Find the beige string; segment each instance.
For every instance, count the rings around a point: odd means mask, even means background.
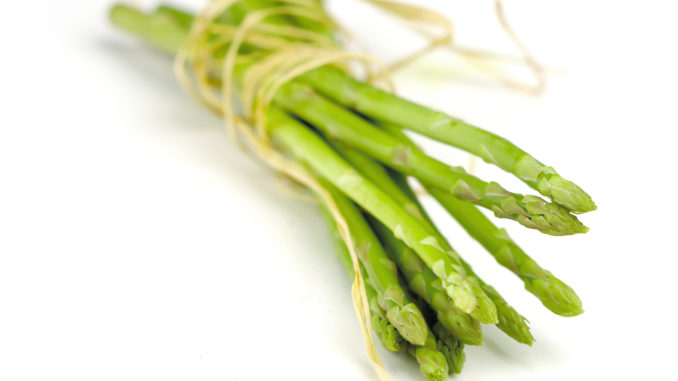
[[[472,62],[479,69],[491,76],[504,85],[515,90],[536,94],[542,93],[546,85],[546,77],[544,68],[533,56],[508,21],[501,0],[495,0],[494,5],[496,17],[502,29],[521,54],[520,58],[509,56],[504,54],[459,46],[453,39],[453,24],[447,17],[438,12],[416,6],[382,0],[365,0],[370,3],[394,15],[399,19],[409,22],[408,28],[423,37],[428,41],[426,46],[409,54],[389,65],[391,72],[398,70],[427,55],[440,48],[445,48]],[[536,84],[526,84],[499,70],[495,67],[486,65],[484,61],[491,61],[507,63],[520,63],[528,68],[536,80]],[[426,28],[432,26],[440,29],[438,36],[429,32]]]

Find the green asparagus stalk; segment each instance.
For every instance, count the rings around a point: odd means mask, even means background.
[[[510,337],[519,342],[531,346],[535,340],[530,331],[527,319],[521,315],[505,301],[503,297],[491,286],[479,279],[483,290],[493,302],[497,309],[499,320],[496,326]],[[470,267],[466,268],[471,271]]]
[[[377,186],[367,180],[310,130],[275,107],[271,107],[268,112],[268,123],[272,137],[299,159],[309,165],[322,176],[338,188],[369,213],[382,222],[413,249],[441,280],[444,288],[461,311],[471,311],[475,308],[476,302],[471,287],[464,278],[465,274],[457,258],[445,252],[435,245],[431,245],[432,237],[427,228],[418,220],[408,213]]]
[[[545,307],[557,314],[563,316],[576,316],[583,312],[581,301],[573,289],[546,270],[524,252],[508,235],[505,229],[498,228],[495,224],[473,205],[461,201],[444,192],[432,187],[426,187],[427,191],[459,222],[462,227],[492,255],[503,266],[511,271],[523,281],[526,289],[540,300]],[[417,148],[411,140],[396,126],[388,124],[381,124],[384,129],[400,140]],[[517,331],[516,336],[524,337],[527,342],[528,336]],[[514,318],[514,322],[522,319]],[[411,194],[411,199],[417,199]]]
[[[173,20],[184,29],[189,29],[193,23],[194,17],[191,13],[175,7],[165,4],[161,4],[155,9],[154,16],[166,17]]]
[[[318,179],[331,196],[338,210],[347,222],[352,237],[354,241],[355,249],[360,261],[364,267],[367,278],[377,294],[379,303],[384,310],[389,321],[405,340],[417,345],[424,345],[428,332],[426,320],[415,304],[411,302],[398,282],[397,269],[394,263],[388,258],[379,241],[355,205],[329,182]]]
[[[437,339],[437,348],[446,358],[450,372],[458,375],[461,371],[465,362],[466,358],[464,351],[464,344],[452,334],[439,322],[434,325],[432,329]]]
[[[420,371],[428,380],[436,381],[445,379],[449,372],[448,368],[450,359],[448,354],[451,353],[448,340],[443,343],[437,341],[429,330],[425,340],[421,345],[414,345],[403,340],[402,337],[384,316],[383,310],[379,305],[377,293],[370,285],[369,277],[364,276],[367,297],[369,301],[373,328],[377,336],[386,349],[394,352],[399,350],[403,344],[407,346],[409,352],[413,355],[420,365]],[[339,233],[335,222],[325,204],[321,200],[322,209],[329,228],[331,232],[336,250],[341,262],[350,276],[353,272],[353,265],[347,248]],[[345,217],[352,227],[355,220]],[[436,348],[444,349],[446,354]],[[368,273],[362,269],[363,274]]]
[[[525,318],[512,308],[496,290],[476,276],[477,281],[479,286],[488,297],[496,308],[498,318],[497,327],[519,342],[530,345],[534,341]],[[379,174],[375,168],[371,168],[366,158],[362,163],[354,162],[357,168],[364,169],[366,173],[371,173],[367,176],[375,182],[378,177],[378,183],[389,190],[395,199],[402,200],[407,199],[416,209],[415,214],[428,223],[429,227],[434,232],[441,242],[447,242],[435,226],[432,221],[419,202],[404,176],[393,172],[389,179]],[[416,272],[418,265],[415,260],[402,258],[403,255],[407,256],[407,248],[397,241],[391,238],[387,231],[377,223],[372,223],[392,255],[396,254],[394,258],[403,272],[407,275],[408,271]],[[386,129],[402,142],[411,146],[415,149],[419,149],[410,139],[397,128],[387,126]],[[445,325],[446,320],[438,318],[440,322],[448,329],[464,342],[463,336],[458,335],[453,326]],[[468,273],[475,275],[470,265],[462,260],[463,265]],[[414,291],[421,286],[421,280],[419,285],[409,285]],[[396,188],[392,188],[395,183]],[[421,296],[426,298],[426,294]]]
[[[476,275],[470,265],[462,260],[463,265],[468,274],[473,274],[478,285],[496,309],[497,320],[496,324],[498,328],[517,341],[524,344],[531,345],[534,340],[530,332],[526,319],[511,307],[499,293],[491,286],[486,283]],[[442,241],[445,240],[437,230],[423,208],[416,200],[412,191],[404,178],[395,181],[402,187],[401,192],[405,194],[416,203],[420,211],[419,213],[425,220],[430,222],[431,228]],[[386,241],[386,246],[392,249],[388,252],[396,253],[407,254],[401,244],[396,240],[389,240],[388,236],[384,234],[379,236]],[[401,263],[397,260],[400,270],[406,273],[412,269],[416,269],[416,263],[412,261],[404,261]],[[458,338],[468,344],[474,344],[464,340],[464,336],[460,336],[454,328],[447,325],[446,320],[440,319],[438,320]],[[410,287],[416,290],[416,286],[410,284]],[[377,224],[377,231],[381,232]]]
[[[385,316],[385,312],[380,306],[377,293],[371,285],[366,275],[366,271],[361,266],[361,270],[365,286],[366,294],[370,308],[371,322],[374,332],[384,347],[391,352],[397,352],[402,349],[404,341],[402,337]],[[354,270],[352,261],[349,253],[344,241],[339,232],[334,219],[324,203],[319,199],[320,208],[326,221],[338,259],[351,279],[354,277]]]
[[[463,342],[472,345],[482,345],[482,334],[478,321],[458,310],[441,288],[440,281],[421,261],[411,249],[395,238],[390,230],[377,221],[372,220],[372,224],[391,257],[395,261],[408,283],[412,291],[421,297],[434,309],[437,319],[453,334]],[[374,183],[379,185],[391,195],[413,215],[423,219],[419,205],[411,200],[398,186],[381,166],[363,154],[340,143],[334,143],[335,147],[345,158]]]
[[[482,339],[479,326],[473,324],[473,320],[462,314],[456,313],[455,309],[447,302],[446,298],[440,296],[436,277],[428,272],[411,250],[394,238],[390,231],[377,221],[373,221],[373,225],[390,255],[406,278],[412,290],[423,298],[437,312],[439,321],[457,337],[468,344],[482,344]],[[435,232],[441,242],[446,242],[443,236],[439,233],[403,178],[395,181],[389,177],[382,167],[357,153],[339,145],[339,150],[360,170],[372,181],[379,184],[385,189],[396,199],[402,202],[409,202],[414,208],[412,214],[418,216],[430,225],[431,230]],[[511,307],[495,289],[477,277],[478,286],[489,299],[496,311],[497,321],[493,321],[500,329],[519,342],[531,345],[534,340],[529,330],[526,319]],[[462,260],[462,263],[469,274],[473,274],[472,267]],[[406,140],[408,144],[413,144],[410,140]],[[400,137],[405,141],[406,137]]]
[[[596,207],[590,196],[574,183],[561,177],[554,169],[545,165],[506,139],[438,111],[432,110],[357,80],[336,69],[326,67],[303,74],[302,79],[318,90],[345,106],[353,108],[370,117],[395,124],[467,151],[513,174],[554,202],[574,212],[581,213],[595,210]]]
[[[462,260],[463,265],[468,274],[473,275],[478,285],[496,309],[496,313],[498,320],[495,324],[498,328],[517,341],[524,344],[532,345],[534,339],[530,331],[527,320],[508,304],[504,298],[490,285],[477,276],[469,264]],[[404,192],[419,206],[421,213],[430,224],[431,228],[443,242],[445,239],[437,229],[426,212],[418,202],[414,194],[404,178],[402,176],[398,182],[401,185]]]
[[[384,190],[410,214],[425,223],[430,223],[421,214],[421,207],[406,195],[391,178],[382,166],[362,153],[339,142],[331,143],[353,166],[373,183],[378,184]],[[408,282],[418,278],[418,272],[425,272],[426,284],[434,289],[421,296],[430,304],[430,300],[434,300],[433,293],[440,293],[440,282],[434,273],[425,266],[412,250],[400,241],[384,225],[375,227],[382,241],[388,247],[388,251],[392,259],[402,268],[403,255],[408,256],[405,261],[413,266],[410,273],[405,275]],[[479,328],[473,329],[472,319],[458,311],[444,294],[438,297],[438,313],[443,315],[438,318],[455,325],[459,331],[470,331],[465,333],[459,332],[461,336],[468,336],[470,345],[483,343]],[[486,324],[493,324],[497,322],[496,310],[476,280],[470,279],[478,303],[475,309],[471,312],[471,316]],[[442,237],[437,240],[447,252],[455,252]],[[417,294],[427,290],[417,290]]]
[[[408,345],[407,348],[410,354],[415,357],[420,366],[420,372],[430,381],[441,381],[446,379],[449,373],[449,368],[447,360],[444,354],[439,351],[437,347],[437,342],[432,334],[428,336],[425,346],[420,346]]]
[[[498,228],[483,214],[473,206],[459,201],[436,189],[429,189],[431,194],[464,228],[473,238],[486,248],[500,264],[511,271],[523,281],[526,289],[533,294],[551,311],[562,316],[576,316],[583,312],[581,301],[573,289],[541,267],[516,244],[511,239],[505,229]]]
[[[474,203],[493,211],[497,217],[513,219],[525,226],[552,235],[565,235],[585,232],[587,228],[565,209],[535,196],[526,196],[509,192],[495,182],[487,183],[473,176],[456,169],[426,155],[421,150],[414,150],[373,125],[342,107],[330,101],[311,88],[296,81],[291,81],[281,87],[274,99],[280,106],[310,122],[333,140],[341,141],[366,153],[385,164],[399,171],[416,177],[422,181],[449,192],[461,200]]]
[[[360,118],[326,99],[304,84],[299,80],[286,83],[277,93],[275,99],[276,103],[314,124],[333,139],[340,140],[367,153],[385,164],[453,194],[460,199],[480,205],[493,211],[496,216],[515,220],[527,227],[537,229],[545,233],[555,235],[565,235],[585,232],[588,229],[564,209],[554,204],[548,203],[536,196],[527,196],[508,192],[498,184],[493,182],[488,184],[477,178],[460,171],[399,143],[391,137]],[[136,33],[135,25],[130,26],[128,20],[124,19],[115,8],[110,17],[119,25]],[[172,43],[178,48],[182,42],[161,40],[166,50]],[[158,37],[139,34],[152,44],[157,43],[153,39]],[[335,86],[343,86],[340,82]]]
[[[481,288],[496,307],[498,318],[497,327],[511,337],[517,341],[528,345],[532,345],[534,339],[530,331],[527,320],[505,301],[505,299],[491,286],[476,276],[476,278]],[[431,229],[444,241],[445,239],[435,226],[432,221],[419,202],[404,176],[393,172],[391,176],[401,189],[420,209],[420,214],[428,222]],[[391,133],[402,142],[410,145],[415,149],[420,149],[399,129],[391,125],[385,125],[384,128]],[[464,261],[461,262],[468,273],[475,275],[470,265]]]
[[[399,269],[406,279],[411,290],[422,298],[434,311],[439,322],[455,336],[465,343],[472,345],[481,345],[483,341],[481,328],[479,322],[468,315],[458,310],[442,289],[440,285],[440,279],[434,275],[408,247],[394,237],[392,233],[382,224],[372,219],[372,224],[391,257],[397,264]]]
[[[112,22],[119,27],[137,36],[153,47],[163,52],[170,54],[176,54],[186,39],[188,34],[188,29],[177,22],[176,19],[166,12],[156,15],[148,15],[132,7],[120,4],[116,4],[111,8],[109,16]]]

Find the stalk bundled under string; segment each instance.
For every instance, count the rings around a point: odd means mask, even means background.
[[[372,340],[373,332],[389,351],[407,350],[417,361],[423,374],[432,381],[460,371],[465,359],[464,345],[482,345],[481,324],[493,324],[521,343],[533,343],[525,318],[506,302],[496,289],[481,279],[436,228],[410,188],[406,178],[415,177],[500,264],[516,274],[546,307],[564,317],[582,313],[581,303],[573,290],[540,266],[477,208],[490,209],[496,217],[509,219],[552,236],[584,233],[587,229],[574,214],[595,210],[595,205],[583,190],[505,139],[446,114],[429,109],[394,95],[389,86],[388,70],[373,57],[343,50],[337,42],[338,28],[317,0],[216,0],[196,15],[165,5],[148,14],[129,6],[117,5],[110,11],[113,22],[163,51],[175,55],[175,73],[191,95],[210,110],[222,116],[231,135],[272,168],[310,190],[324,210],[342,262],[353,279],[352,296],[369,355],[381,380],[389,379]],[[487,182],[429,156],[407,138],[405,128],[467,151],[513,174],[547,198],[511,192],[494,182]],[[447,20],[431,10],[381,0],[369,1],[399,16],[445,26]],[[350,62],[359,62],[369,78],[380,78],[387,86],[387,91],[356,79],[347,68]],[[450,42],[452,26],[431,42],[430,49]]]

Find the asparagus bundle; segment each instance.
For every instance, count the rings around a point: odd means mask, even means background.
[[[114,24],[134,34],[164,53],[184,55],[203,87],[197,88],[201,100],[212,110],[235,122],[250,122],[242,132],[259,151],[279,155],[308,186],[316,194],[334,238],[337,255],[351,277],[363,285],[372,330],[387,351],[407,350],[416,359],[425,378],[440,381],[450,373],[459,373],[465,360],[464,345],[480,345],[483,341],[481,324],[494,324],[516,341],[530,345],[534,341],[526,320],[456,252],[428,216],[409,185],[408,178],[418,179],[428,191],[501,265],[513,272],[548,309],[562,316],[574,316],[583,312],[577,293],[530,257],[477,208],[489,209],[496,217],[509,219],[546,234],[561,236],[588,231],[575,215],[596,209],[592,199],[580,188],[509,141],[456,118],[419,105],[354,77],[331,57],[348,57],[340,53],[332,21],[317,0],[223,0],[200,16],[163,4],[149,14],[127,5],[115,5],[109,14]],[[494,181],[487,182],[427,155],[402,132],[404,128],[462,149],[508,171],[550,200],[509,191]],[[312,57],[320,48],[327,48],[327,60],[285,62],[285,58]],[[266,78],[254,86],[251,78]]]

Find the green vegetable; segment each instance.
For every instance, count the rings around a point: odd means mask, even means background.
[[[482,343],[480,328],[475,320],[468,316],[461,313],[449,303],[445,295],[441,295],[437,277],[428,270],[411,250],[401,242],[395,238],[389,230],[377,221],[373,221],[373,226],[393,259],[407,280],[411,289],[428,303],[436,311],[438,320],[452,333],[458,338],[467,344],[478,345]],[[403,176],[394,175],[396,180],[392,179],[383,168],[360,153],[337,144],[339,150],[352,164],[372,181],[378,184],[403,205],[408,205],[411,214],[428,223],[431,230],[439,238],[440,242],[446,242],[437,229],[417,200]],[[489,323],[496,323],[500,329],[519,342],[531,345],[533,341],[526,319],[511,307],[495,289],[480,279],[476,278],[479,286],[488,298],[496,312],[497,320]],[[402,134],[396,137],[403,142],[416,148],[412,142]],[[468,274],[473,274],[472,267],[462,260],[463,265]]]
[[[324,190],[348,226],[365,285],[373,329],[383,346],[392,352],[405,348],[416,358],[423,376],[432,381],[442,380],[450,373],[459,373],[465,361],[464,344],[479,345],[483,340],[480,323],[495,324],[515,340],[529,345],[534,341],[526,319],[510,306],[494,287],[482,280],[451,246],[422,207],[406,178],[415,177],[443,206],[503,266],[511,270],[546,307],[559,315],[572,316],[582,313],[581,302],[573,290],[534,261],[477,207],[490,209],[496,217],[511,219],[550,235],[568,235],[588,231],[574,214],[595,210],[595,204],[582,189],[507,140],[438,111],[431,110],[360,81],[335,66],[321,66],[284,83],[274,95],[272,105],[265,110],[265,131],[274,149],[308,170]],[[328,18],[320,1],[239,0],[213,19],[204,45],[190,46],[189,65],[203,65],[204,71],[196,75],[218,90],[222,82],[223,60],[240,23],[254,12],[269,9],[295,9],[297,13],[272,15],[250,29],[241,45],[233,75],[236,90],[250,70],[264,67],[257,63],[273,51],[295,46],[338,47],[333,31],[336,25]],[[191,13],[163,4],[149,15],[129,6],[117,5],[111,9],[111,21],[162,51],[173,55],[183,47],[195,18]],[[405,128],[470,152],[511,173],[553,201],[507,191],[497,183],[485,181],[427,155],[401,131]],[[350,276],[355,268],[331,213],[324,211],[339,258]]]
[[[449,372],[448,368],[451,360],[463,355],[463,346],[456,345],[453,349],[449,346],[452,342],[448,333],[444,342],[437,341],[428,329],[424,339],[418,346],[404,341],[398,332],[384,315],[384,311],[379,305],[379,298],[376,292],[370,285],[369,277],[364,276],[366,293],[369,301],[373,328],[375,333],[384,347],[388,350],[396,352],[405,345],[420,365],[421,372],[429,381],[437,381],[445,379]],[[353,267],[348,250],[338,231],[336,224],[326,205],[321,202],[323,213],[333,238],[336,251],[348,274],[352,277]],[[354,213],[350,211],[343,216],[351,226],[355,226]],[[337,203],[337,196],[343,198],[335,191],[332,198]],[[346,212],[345,205],[341,206],[337,205],[342,212]],[[351,202],[345,199],[339,200],[342,205],[344,201]],[[366,271],[361,270],[365,276]],[[363,225],[362,221],[357,225]]]
[[[434,244],[433,239],[426,226],[406,211],[378,187],[363,177],[318,136],[280,109],[271,106],[268,111],[267,118],[271,136],[300,161],[305,163],[349,197],[364,209],[391,229],[395,235],[413,249],[441,280],[443,287],[459,309],[466,312],[473,311],[476,305],[476,299],[473,293],[473,289],[464,278],[465,273],[457,257],[445,252]]]
[[[395,238],[391,232],[383,224],[373,220],[373,226],[386,247],[388,252],[396,263],[408,283],[411,290],[418,295],[434,310],[437,320],[456,337],[465,343],[472,345],[481,345],[483,341],[481,329],[479,322],[470,316],[458,310],[442,289],[439,278],[429,270],[412,250]]]
[[[428,334],[428,330],[425,319],[415,304],[410,301],[398,281],[396,266],[386,255],[379,241],[355,205],[332,185],[325,181],[320,180],[322,185],[330,194],[338,210],[347,223],[353,240],[355,250],[364,269],[368,282],[377,293],[379,305],[383,308],[389,321],[398,331],[405,340],[417,345],[423,345]]]
[[[433,331],[438,338],[437,345],[440,352],[443,353],[447,361],[450,372],[457,374],[461,373],[461,371],[465,362],[466,358],[464,351],[464,344],[455,338],[444,326],[437,322],[433,327]]]
[[[371,126],[360,118],[333,104],[310,88],[300,82],[307,81],[324,91],[328,88],[350,88],[361,83],[335,70],[325,66],[307,73],[296,81],[288,82],[276,94],[275,101],[292,112],[310,121],[334,139],[341,140],[362,150],[384,163],[406,173],[414,176],[431,185],[452,193],[459,199],[477,204],[493,211],[497,217],[513,219],[527,227],[537,229],[545,233],[555,235],[564,235],[587,232],[587,228],[566,210],[556,205],[548,203],[536,196],[526,196],[509,192],[495,182],[487,183],[416,151],[410,151],[408,147],[399,144]],[[384,108],[391,109],[389,102],[400,98],[364,84],[355,91],[369,93],[369,99],[376,101],[383,96]],[[124,18],[112,16],[113,21],[135,33],[137,21],[131,27]],[[168,45],[179,47],[184,40],[178,41],[177,36],[171,36],[172,43],[168,43],[163,39],[163,49],[168,49]],[[140,35],[152,44],[156,43],[156,35],[149,36],[147,32]],[[559,184],[563,184],[558,175],[549,175],[549,181]],[[334,73],[323,76],[312,74],[318,72]],[[348,103],[348,106],[357,108],[357,104]],[[405,103],[420,107],[401,99]],[[372,94],[368,89],[375,89]],[[550,191],[556,195],[560,192]]]
[[[461,200],[477,204],[493,211],[496,216],[515,220],[527,227],[537,229],[544,233],[555,235],[565,235],[586,232],[586,227],[579,222],[576,217],[558,205],[548,203],[536,196],[526,196],[509,192],[494,182],[488,183],[430,157],[422,152],[402,143],[358,116],[320,95],[310,87],[292,80],[282,86],[274,98],[277,104],[298,116],[310,122],[325,133],[329,139],[340,141],[358,149],[400,172],[417,177],[421,181],[444,190]],[[341,82],[335,86],[344,86]]]
[[[418,346],[408,345],[407,348],[410,354],[413,355],[419,364],[421,373],[430,381],[441,381],[447,378],[449,371],[447,359],[445,355],[438,350],[437,342],[433,336],[429,335],[425,346]]]
[[[513,174],[538,191],[558,204],[575,212],[582,213],[595,210],[596,206],[588,194],[575,184],[563,178],[552,168],[544,165],[533,157],[507,140],[489,132],[438,111],[432,110],[350,77],[338,70],[327,67],[304,74],[303,79],[319,91],[340,103],[373,118],[392,123],[462,149],[477,156]]]
[[[562,316],[574,316],[583,313],[581,301],[573,289],[541,267],[518,246],[508,235],[505,229],[499,228],[477,208],[433,187],[426,186],[427,190],[460,224],[472,237],[486,248],[500,264],[514,273],[523,281],[527,290],[539,298],[542,303],[551,311]],[[397,127],[389,124],[382,124],[384,128],[395,137],[417,149],[413,142]],[[518,335],[527,339],[527,335],[520,334]],[[411,199],[415,199],[413,194],[410,194]]]
[[[458,334],[466,338],[467,343],[478,345],[483,342],[479,329],[470,317],[466,316],[454,306],[442,290],[439,278],[428,268],[424,265],[416,254],[401,241],[397,239],[389,229],[374,220],[373,224],[391,257],[399,266],[410,286],[414,288],[412,281],[420,281],[417,276],[419,267],[429,288],[435,289],[435,294],[442,293],[442,295],[434,298],[434,290],[415,289],[415,293],[431,304],[434,299],[438,301],[434,307],[439,314],[443,314],[442,319],[450,323],[449,329],[459,329]],[[426,218],[420,205],[399,188],[383,167],[362,153],[335,141],[334,146],[355,168],[375,184],[377,184],[410,214],[425,224],[431,223]],[[475,296],[479,302],[471,315],[482,322],[490,324],[496,323],[497,319],[494,307],[475,280],[471,279]],[[448,252],[454,252],[442,237],[438,237],[438,241],[442,244],[442,248]],[[403,265],[403,261],[409,264],[410,272],[406,271]],[[435,229],[431,229],[431,233],[435,233]],[[458,328],[452,328],[452,326],[461,326]]]
[[[370,308],[372,328],[383,346],[388,350],[394,352],[400,351],[404,343],[404,339],[387,319],[384,310],[381,308],[376,290],[371,286],[364,270],[361,265],[361,270],[365,286],[366,294]],[[353,265],[347,248],[339,232],[335,221],[327,207],[320,199],[319,203],[331,235],[337,257],[351,279],[353,279],[354,273]]]

